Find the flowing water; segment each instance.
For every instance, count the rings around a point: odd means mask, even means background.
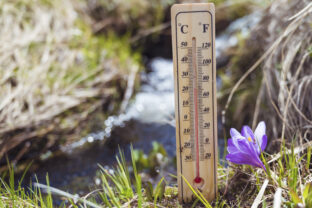
[[[39,167],[38,171],[32,173],[33,181],[37,175],[39,183],[45,183],[45,176],[48,171],[51,186],[60,188],[77,193],[83,193],[89,190],[91,184],[99,183],[95,173],[99,169],[98,164],[107,167],[115,162],[115,158],[119,145],[126,151],[126,155],[129,155],[129,147],[131,142],[135,149],[141,149],[147,154],[152,148],[152,142],[155,141],[163,145],[168,154],[171,158],[175,156],[176,145],[175,143],[174,100],[173,67],[172,60],[157,57],[150,60],[148,66],[150,72],[143,72],[141,75],[142,85],[140,90],[135,96],[123,114],[111,116],[104,122],[102,131],[92,133],[78,141],[68,146],[63,147],[60,154],[42,162]],[[232,23],[225,32],[218,36],[216,40],[216,50],[218,67],[226,62],[225,52],[228,48],[236,45],[238,41],[236,34],[238,30],[244,36],[248,35],[249,29],[258,22],[260,17],[260,13],[254,13],[250,15],[237,20]],[[223,153],[224,149],[224,144],[222,136],[219,140],[219,153]],[[217,89],[220,89],[222,85],[221,80],[217,77]],[[174,167],[168,170],[173,171]],[[218,125],[221,131],[221,125]]]

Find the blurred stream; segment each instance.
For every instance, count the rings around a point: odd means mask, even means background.
[[[32,173],[32,181],[37,176],[40,183],[45,183],[45,179],[46,173],[49,173],[50,185],[71,192],[81,194],[89,190],[97,181],[96,176],[96,172],[99,168],[98,163],[105,167],[114,164],[119,145],[125,150],[126,156],[129,155],[129,147],[132,142],[135,149],[140,149],[147,153],[152,149],[152,142],[155,141],[162,144],[170,157],[174,157],[176,148],[175,143],[174,110],[173,67],[172,60],[165,59],[160,57],[155,57],[150,60],[147,67],[151,72],[142,72],[141,76],[142,84],[141,88],[130,103],[125,113],[118,115],[109,117],[103,125],[104,129],[101,131],[92,133],[78,141],[68,146],[62,147],[62,153],[42,162],[36,172]],[[260,19],[260,13],[256,12],[235,21],[221,34],[216,39],[216,51],[218,67],[222,67],[228,59],[225,55],[226,51],[238,43],[237,32],[242,36],[247,36],[250,30]],[[224,142],[220,132],[219,137],[219,153],[224,153]],[[217,77],[217,89],[221,88],[222,84],[221,80]],[[219,131],[223,128],[218,124]],[[175,170],[172,167],[169,171]]]

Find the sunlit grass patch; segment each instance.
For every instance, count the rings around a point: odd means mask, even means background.
[[[177,204],[176,198],[177,194],[173,187],[166,187],[166,180],[162,177],[157,184],[152,184],[148,181],[143,183],[141,175],[137,168],[137,162],[139,162],[135,157],[134,151],[131,147],[131,165],[127,164],[124,154],[120,151],[119,157],[117,157],[117,166],[114,170],[109,171],[102,167],[101,166],[102,174],[101,176],[103,192],[99,194],[105,205],[109,207],[119,207],[123,206],[136,207],[158,207],[165,203],[168,207],[175,207]],[[130,173],[129,169],[133,170]]]

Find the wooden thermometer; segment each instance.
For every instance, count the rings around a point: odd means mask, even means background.
[[[217,189],[217,120],[216,87],[215,34],[215,16],[214,4],[210,3],[192,3],[190,4],[176,4],[172,6],[171,11],[172,37],[173,54],[175,85],[175,102],[176,130],[177,162],[179,197],[180,202],[191,202],[194,198],[193,193],[185,181],[186,180],[194,187],[201,191],[205,198],[210,201],[216,197]]]

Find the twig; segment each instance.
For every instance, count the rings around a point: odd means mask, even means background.
[[[133,66],[131,69],[130,75],[128,77],[127,86],[122,103],[121,102],[120,113],[123,113],[128,105],[130,99],[132,95],[134,90],[135,80],[137,73],[139,69],[137,66]]]
[[[167,23],[160,24],[156,26],[145,30],[141,32],[139,32],[139,34],[130,39],[130,42],[133,43],[144,37],[148,36],[154,33],[160,32],[160,31],[164,30],[170,26],[170,22],[165,22]]]
[[[98,22],[96,22],[93,26],[93,32],[96,33],[97,33],[103,29],[108,25],[112,24],[114,22],[114,18],[106,18]]]
[[[50,187],[46,185],[37,183],[35,183],[34,186],[45,190],[52,193],[69,198],[75,201],[80,201],[88,205],[89,206],[96,208],[101,208],[101,206],[99,206],[96,204],[87,200],[76,195],[73,195],[69,193],[56,188]]]
[[[282,189],[278,187],[274,195],[274,199],[273,208],[281,208],[282,194]]]
[[[122,205],[123,208],[129,207],[131,204],[132,203],[137,200],[138,196],[136,194],[131,200],[127,202]]]
[[[264,79],[262,79],[261,84],[261,86],[259,92],[257,96],[255,109],[253,117],[252,128],[253,129],[257,128],[256,127],[257,122],[259,113],[260,111],[260,107],[261,101],[263,97],[264,93],[265,83]]]
[[[251,208],[257,208],[260,203],[261,203],[262,199],[263,196],[267,186],[269,182],[268,178],[267,180],[266,178],[256,198],[253,203]]]
[[[275,111],[281,120],[287,125],[288,125],[286,121],[284,121],[284,119],[278,107],[273,100],[273,99],[270,89],[268,81],[266,77],[267,76],[267,72],[265,70],[264,72],[264,78],[267,90],[268,96],[269,94],[270,101]]]

